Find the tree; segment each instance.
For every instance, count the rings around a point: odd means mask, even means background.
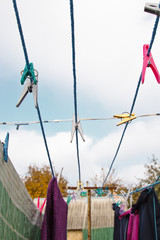
[[[148,159],[150,160],[143,166],[145,167],[144,178],[138,178],[139,182],[137,187],[140,188],[151,184],[155,182],[160,175],[160,162],[158,158],[156,158],[153,154],[152,159]],[[154,187],[159,199],[160,199],[160,186],[159,184]]]
[[[118,177],[117,176],[116,169],[112,169],[112,170],[105,184],[104,183],[104,187],[107,186],[105,187],[112,185],[116,186],[117,187],[122,185],[122,179]],[[106,171],[108,170],[102,167],[99,174],[96,174],[94,178],[91,179],[93,185],[95,186],[99,186],[101,187],[104,182],[106,176],[108,171]]]
[[[47,194],[48,185],[52,177],[51,171],[49,166],[45,165],[40,168],[35,165],[31,165],[28,167],[28,171],[23,180],[26,187],[32,199],[40,197],[41,198],[45,198]],[[59,187],[63,197],[67,195],[67,180],[62,176],[60,176],[59,181]],[[57,176],[58,176],[58,174],[54,174]]]

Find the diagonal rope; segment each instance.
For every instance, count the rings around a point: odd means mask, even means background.
[[[71,30],[72,46],[72,62],[73,70],[73,74],[74,86],[73,84],[74,90],[74,103],[75,119],[75,123],[77,123],[78,116],[77,115],[77,88],[76,71],[76,66],[75,49],[75,36],[74,19],[74,11],[73,0],[70,0],[70,10],[71,26]],[[78,164],[79,178],[79,182],[81,182],[81,178],[80,163],[79,152],[78,135],[78,130],[77,128],[75,129],[76,133],[76,142],[77,158]]]
[[[24,54],[27,67],[29,70],[29,60],[26,46],[24,37],[22,27],[20,20],[18,9],[17,5],[16,0],[11,0],[13,1],[13,5],[15,12],[17,23],[20,35],[22,45]],[[42,133],[46,149],[47,153],[50,166],[53,178],[54,178],[54,173],[51,160],[48,147],[46,138],[45,134],[42,120],[39,107],[37,103],[37,111],[40,123]],[[31,81],[33,81],[32,78]]]
[[[102,187],[103,187],[108,178],[109,175],[112,169],[114,163],[119,152],[120,147],[122,143],[126,130],[128,126],[128,121],[125,125],[120,141],[118,145],[118,147],[115,154],[110,166],[107,174],[104,180]],[[152,48],[156,33],[157,28],[158,26],[159,20],[159,16],[157,16],[156,19],[153,30],[151,39],[149,47],[147,54],[149,56],[151,49]],[[130,117],[132,113],[134,108],[138,93],[140,86],[142,73],[141,73],[137,86],[135,94],[131,108],[130,113]],[[160,3],[159,6],[160,8]]]
[[[20,35],[22,45],[25,58],[26,64],[29,70],[29,60],[26,47],[24,37],[22,28],[19,15],[18,9],[17,5],[16,0],[13,0],[13,5],[15,12],[17,23]]]

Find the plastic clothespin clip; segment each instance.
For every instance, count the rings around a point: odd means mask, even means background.
[[[3,154],[5,162],[9,161],[8,160],[8,151],[9,137],[9,133],[7,133],[5,140],[5,142],[3,144]]]
[[[83,185],[81,181],[79,181],[78,184],[76,191],[76,193],[80,190],[84,190],[84,189]]]
[[[155,3],[146,3],[144,10],[144,11],[155,15],[160,16],[160,11],[159,4]]]
[[[25,65],[25,67],[23,71],[20,73],[22,74],[21,81],[22,86],[23,85],[25,81],[28,77],[31,78],[35,85],[37,84],[37,81],[34,68],[33,65],[33,63],[30,63],[29,65],[29,69],[27,65]]]
[[[39,210],[40,204],[40,200],[38,196],[37,203],[37,207]]]
[[[71,202],[72,198],[72,196],[70,196],[68,197],[66,203],[67,201],[67,205]]]
[[[122,203],[120,208],[119,212],[121,215],[124,210],[125,208],[125,203]]]
[[[118,202],[118,197],[116,193],[114,192],[113,191],[114,202],[118,203],[116,202]]]
[[[16,107],[19,107],[22,102],[26,96],[30,91],[30,93],[32,92],[33,94],[34,102],[36,109],[37,107],[38,91],[38,81],[37,81],[35,85],[34,81],[32,81],[31,77],[29,77],[26,79],[26,83],[24,87],[23,91],[17,104]],[[36,77],[38,79],[38,72],[35,70],[37,72]]]
[[[80,195],[82,197],[86,197],[87,195],[87,191],[83,192],[81,192]]]
[[[123,114],[114,115],[113,117],[117,118],[121,118],[123,120],[121,122],[116,125],[118,126],[125,123],[129,122],[137,118],[133,112],[131,115],[131,117],[129,113],[121,113]]]
[[[100,188],[99,188],[95,190],[98,196],[106,195],[106,193]]]
[[[72,194],[72,200],[76,200],[76,196],[74,191]]]
[[[122,203],[122,201],[118,200],[119,201],[115,204],[118,206],[120,206]]]
[[[153,72],[158,83],[160,84],[160,76],[154,61],[152,55],[150,51],[149,56],[147,55],[149,47],[149,44],[145,44],[143,47],[143,63],[142,74],[141,78],[142,84],[144,83],[146,68],[149,67],[151,68]]]
[[[122,202],[119,196],[114,192],[113,191],[114,202],[115,202],[118,207]]]
[[[127,201],[130,195],[131,189],[129,188],[124,200],[124,202],[128,205]]]
[[[16,130],[19,130],[19,127],[23,125],[29,125],[29,123],[15,123],[16,127]]]
[[[71,141],[70,142],[72,143],[74,135],[76,129],[78,129],[79,132],[83,141],[85,141],[83,134],[83,132],[81,124],[79,118],[79,116],[77,116],[77,123],[75,120],[75,115],[73,115],[72,129],[71,136]]]
[[[42,212],[46,202],[46,197],[45,200],[44,200],[42,205],[39,209],[41,214]]]
[[[71,196],[69,196],[67,200],[67,204],[68,204],[72,201],[70,200],[76,200],[75,192],[73,192]]]

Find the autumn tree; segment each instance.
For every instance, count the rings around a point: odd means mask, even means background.
[[[151,159],[149,157],[149,161],[143,166],[145,167],[144,178],[138,178],[139,182],[137,187],[139,188],[142,187],[149,185],[155,182],[160,175],[160,162],[158,158],[157,158],[153,155]],[[158,184],[159,185],[155,185],[155,187],[154,187],[159,199],[160,199],[160,185]]]
[[[40,197],[41,198],[45,198],[47,194],[48,185],[52,177],[51,171],[49,166],[45,165],[40,168],[38,166],[34,165],[30,165],[28,168],[28,169],[27,173],[23,179],[25,186],[29,193],[32,198],[32,199]],[[58,185],[63,197],[67,196],[67,181],[62,175],[60,176],[59,177],[57,173],[55,174],[58,179]]]
[[[109,176],[108,177],[107,181],[104,185],[104,187],[107,186],[105,187],[113,185],[117,187],[122,185],[122,179],[118,177],[117,178],[117,174],[116,169],[112,169],[112,170]],[[102,167],[99,173],[94,176],[91,180],[93,186],[99,186],[101,187],[104,182],[106,176],[108,171],[106,171],[108,170]]]

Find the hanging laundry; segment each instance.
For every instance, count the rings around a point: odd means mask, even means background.
[[[131,212],[131,209],[123,213],[119,216],[119,218],[122,222],[122,219],[127,217],[127,218],[129,217],[128,225],[127,234],[127,238],[124,239],[131,240],[138,240],[139,238],[138,239],[139,231],[139,215],[137,209],[135,213],[135,214]]]
[[[113,205],[113,210],[115,211],[114,220],[114,235],[113,240],[127,240],[126,236],[127,236],[128,223],[129,219],[129,215],[126,216],[121,219],[119,218],[120,216],[120,208],[115,202]]]
[[[139,240],[159,240],[160,238],[160,206],[158,198],[155,192],[154,188],[150,189],[147,189],[142,192],[137,202],[132,208],[132,213],[135,213],[137,210],[139,213]]]
[[[156,194],[154,188],[150,189],[147,189],[142,192],[141,193],[139,198],[136,204],[133,205],[131,209],[125,212],[121,212],[120,209],[121,210],[119,206],[115,203],[113,205],[113,210],[115,211],[114,226],[114,240],[160,240],[160,206],[157,195]]]
[[[62,196],[58,186],[56,176],[55,178],[51,180],[48,187],[47,196],[47,200],[44,218],[42,225],[41,232],[41,240],[66,240],[67,238],[67,218],[68,206],[66,202],[64,200]]]

